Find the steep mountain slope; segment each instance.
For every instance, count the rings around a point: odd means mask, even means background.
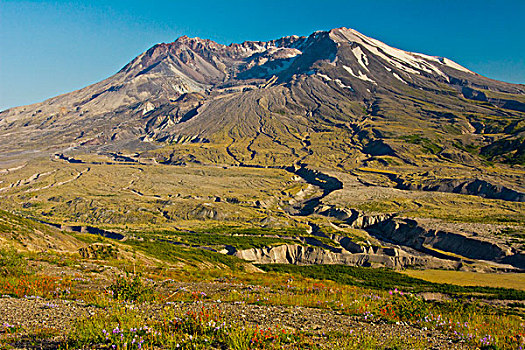
[[[489,80],[447,59],[398,50],[350,29],[340,28],[325,32],[317,32],[307,37],[292,36],[268,42],[247,42],[227,46],[196,38],[181,37],[172,43],[156,45],[133,60],[115,75],[99,83],[37,104],[15,108],[0,113],[0,153],[4,162],[35,154],[81,149],[91,151],[138,151],[157,149],[179,144],[162,152],[164,160],[194,161],[230,164],[287,165],[299,161],[352,170],[370,156],[394,156],[406,165],[422,165],[414,154],[433,154],[437,161],[479,164],[479,155],[491,160],[522,164],[525,108],[525,86]],[[191,143],[205,145],[205,150],[189,147]]]

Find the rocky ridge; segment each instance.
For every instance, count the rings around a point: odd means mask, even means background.
[[[399,50],[346,27],[324,32],[317,32],[307,37],[290,36],[267,42],[247,42],[227,46],[203,39],[182,37],[171,43],[156,45],[133,60],[115,75],[94,85],[29,106],[13,108],[0,113],[0,137],[5,148],[0,149],[4,158],[13,159],[20,152],[30,150],[37,154],[76,149],[151,149],[173,142],[224,142],[225,134],[235,142],[241,138],[269,138],[272,143],[290,146],[289,134],[311,132],[325,124],[345,126],[355,131],[363,117],[363,107],[375,118],[389,118],[385,113],[389,108],[382,105],[385,96],[409,96],[417,90],[439,95],[445,92],[459,105],[477,104],[474,92],[480,89],[508,95],[509,100],[525,93],[523,86],[503,83],[484,78],[447,59]],[[476,132],[474,117],[466,121],[453,112],[447,118],[452,119],[464,133]],[[513,104],[505,102],[501,107],[520,112],[520,98]],[[425,108],[417,112],[425,116],[436,113]],[[483,113],[480,106],[470,107],[471,113]],[[371,146],[365,146],[362,151],[376,153]],[[280,113],[281,117],[267,120],[273,113]],[[395,150],[395,146],[383,143],[387,149]],[[238,131],[227,130],[237,123]],[[244,162],[234,155],[233,160]]]

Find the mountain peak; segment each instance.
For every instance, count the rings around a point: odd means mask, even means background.
[[[363,49],[365,49],[368,53],[380,58],[391,66],[398,68],[407,73],[414,74],[424,74],[426,73],[441,76],[447,78],[447,73],[443,69],[451,68],[465,73],[474,74],[473,72],[451,60],[441,57],[406,51],[388,45],[376,39],[371,38],[353,29],[343,27],[334,29],[329,32],[331,38],[338,43],[348,43],[358,45]]]
[[[190,37],[186,35],[185,35],[178,37],[175,41],[171,43],[171,45],[175,45],[179,44],[179,45],[183,44],[190,45],[200,44],[207,45],[211,44],[216,45],[223,46],[209,39],[204,39],[197,37]]]
[[[232,125],[238,134],[232,135],[233,139],[265,135],[258,137],[272,139],[272,133],[323,130],[351,123],[358,119],[373,116],[374,120],[396,120],[403,117],[406,101],[413,101],[415,95],[425,101],[412,106],[410,118],[434,118],[443,105],[462,107],[453,113],[448,108],[446,115],[454,114],[462,123],[457,132],[468,132],[484,127],[482,123],[465,119],[464,114],[467,109],[471,115],[498,113],[487,109],[497,106],[520,112],[525,112],[525,104],[514,96],[524,94],[523,86],[494,81],[475,74],[448,59],[400,50],[348,28],[343,27],[325,31],[318,31],[307,37],[289,36],[269,41],[250,41],[223,45],[208,39],[181,36],[173,42],[157,44],[137,57],[116,74],[101,82],[38,104],[11,109],[0,113],[0,155],[43,135],[50,135],[47,143],[56,149],[111,143],[117,140],[145,140],[157,142],[156,147],[168,142],[185,142],[189,140],[205,140],[223,142]],[[23,138],[9,138],[12,128],[24,133]],[[35,135],[28,137],[27,130],[33,130]],[[281,122],[287,125],[263,126]],[[384,152],[389,147],[378,145]],[[391,105],[397,106],[393,115]],[[441,101],[445,95],[449,100]]]

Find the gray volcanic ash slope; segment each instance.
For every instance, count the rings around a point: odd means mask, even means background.
[[[32,105],[9,109],[0,113],[0,153],[5,160],[16,159],[20,155],[48,153],[81,148],[92,150],[108,149],[119,150],[160,148],[178,142],[211,142],[217,144],[232,144],[228,154],[236,154],[238,159],[220,159],[224,163],[232,162],[276,164],[317,157],[304,150],[301,139],[308,133],[323,131],[339,131],[349,135],[348,146],[351,151],[365,154],[392,153],[409,163],[413,161],[394,140],[414,132],[396,126],[411,127],[444,139],[440,145],[442,155],[456,161],[470,160],[473,154],[451,144],[470,144],[491,159],[514,163],[523,162],[523,117],[525,109],[525,89],[523,85],[509,84],[488,79],[474,73],[448,59],[402,51],[365,36],[352,29],[340,28],[325,32],[317,32],[307,37],[291,36],[268,42],[247,42],[227,46],[196,38],[181,37],[172,43],[156,45],[133,60],[115,75],[91,86]],[[258,153],[257,145],[274,145],[281,154],[271,161],[263,149]]]

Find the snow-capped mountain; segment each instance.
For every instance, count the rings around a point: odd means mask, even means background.
[[[267,42],[247,42],[225,46],[208,40],[183,36],[172,43],[156,45],[134,59],[117,73],[105,80],[82,89],[35,104],[10,109],[0,113],[0,156],[6,162],[23,157],[82,149],[90,152],[158,149],[173,144],[212,144],[218,146],[205,161],[272,164],[315,157],[315,150],[304,151],[305,138],[313,133],[340,132],[348,136],[348,147],[365,154],[375,154],[371,150],[379,147],[385,152],[401,154],[404,147],[394,140],[416,133],[426,134],[429,129],[436,138],[446,139],[440,147],[443,155],[455,160],[472,157],[461,148],[449,149],[454,142],[472,143],[482,150],[497,144],[489,156],[503,160],[516,158],[516,149],[523,148],[523,130],[517,126],[525,113],[525,86],[496,81],[483,77],[448,59],[396,49],[351,29],[339,28],[314,33],[308,37],[291,36]],[[497,126],[494,120],[505,116],[509,118],[506,129]],[[408,163],[415,161],[406,155],[402,160]],[[185,148],[183,157],[191,153]]]

